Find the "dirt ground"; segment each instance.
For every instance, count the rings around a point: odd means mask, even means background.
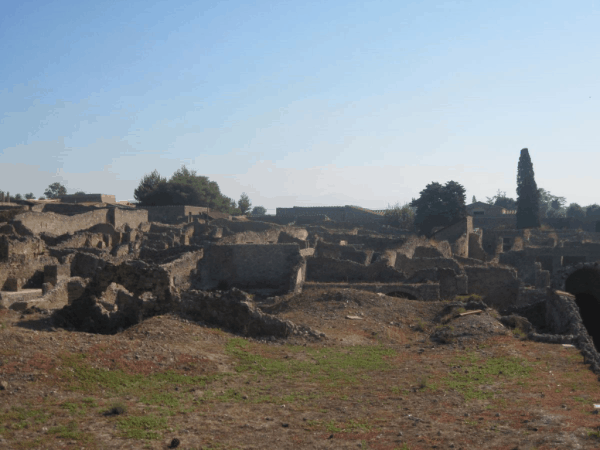
[[[352,290],[319,290],[263,302],[262,310],[326,334],[324,338],[294,336],[288,339],[246,338],[215,328],[169,316],[157,316],[115,335],[97,335],[54,328],[47,311],[0,311],[0,448],[5,449],[166,449],[330,449],[600,449],[600,418],[593,404],[600,403],[600,384],[576,348],[526,341],[520,332],[503,327],[495,310],[460,316],[460,309],[440,317],[447,303],[415,301]]]

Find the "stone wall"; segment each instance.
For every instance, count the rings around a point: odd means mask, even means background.
[[[193,252],[187,252],[183,254],[177,259],[159,266],[169,273],[169,284],[177,291],[189,290],[192,285],[193,277],[197,272],[198,263],[203,257],[204,253],[203,249]]]
[[[89,228],[97,224],[108,222],[108,209],[100,209],[98,210],[72,216],[67,216],[50,213],[28,212],[18,215],[14,219],[13,224],[18,233],[25,235],[47,233],[57,235],[72,233]]]
[[[0,291],[7,288],[7,282],[10,284],[14,280],[18,282],[19,288],[28,289],[41,289],[44,282],[44,268],[46,265],[57,264],[58,262],[56,258],[45,255],[41,255],[31,260],[19,262],[0,262]]]
[[[482,233],[469,233],[469,247],[468,251],[469,253],[468,257],[474,259],[482,261],[486,261],[488,257],[487,258],[487,254],[483,248],[482,241],[482,237],[483,239]]]
[[[516,229],[516,214],[508,214],[503,216],[493,217],[479,217],[477,216],[473,217],[473,228],[479,228],[484,230],[501,228],[508,229]]]
[[[44,241],[36,237],[24,237],[0,235],[0,261],[20,261],[22,262],[31,260],[44,253],[45,249]]]
[[[128,226],[133,229],[138,227],[142,223],[149,221],[147,210],[139,209],[130,209],[114,208],[109,211],[108,218],[110,224],[117,228]]]
[[[337,260],[326,258],[313,257],[307,260],[306,275],[306,280],[308,281],[332,283],[333,282],[380,282],[384,283],[401,282],[407,280],[403,273],[388,265],[385,261],[373,263],[367,266],[355,262],[344,260]]]
[[[198,216],[208,211],[208,207],[204,207],[181,205],[171,205],[167,206],[139,206],[139,210],[143,209],[148,211],[148,221],[152,222],[171,223],[178,223],[186,221],[189,217],[191,212],[191,216]]]
[[[499,254],[499,262],[514,267],[518,270],[519,276],[526,284],[534,285],[535,281],[535,263],[540,262],[543,270],[549,271],[551,276],[559,271],[562,267],[567,267],[575,261],[583,263],[588,263],[600,261],[600,244],[592,243],[586,243],[575,246],[561,247],[527,247],[520,251],[513,251]]]
[[[325,216],[332,220],[341,222],[362,223],[384,223],[384,214],[355,206],[347,205],[345,206],[304,207],[280,208],[276,208],[276,216],[296,219],[312,217],[321,218]],[[311,222],[303,222],[306,223],[313,223]]]
[[[437,241],[448,241],[451,246],[453,255],[464,257],[468,257],[469,253],[469,236],[473,231],[473,217],[467,216],[466,218],[454,224],[440,230],[433,234],[433,238]]]
[[[460,265],[453,259],[447,258],[408,258],[401,254],[397,254],[395,262],[395,268],[403,273],[410,278],[418,271],[432,269],[451,269],[455,272],[458,273],[462,272]]]
[[[82,203],[87,202],[110,203],[116,203],[116,198],[114,195],[98,194],[74,194],[70,195],[64,195],[59,198],[62,203]]]
[[[217,289],[224,290],[228,288],[235,287],[244,291],[277,295],[300,289],[305,276],[305,261],[300,255],[298,244],[272,244],[268,245],[252,244],[246,245],[212,245],[206,249],[204,258],[200,261],[196,283],[198,289],[204,290]]]
[[[368,265],[371,261],[373,254],[373,250],[357,250],[353,246],[332,244],[320,240],[315,247],[315,256],[326,258],[352,261],[364,265]]]
[[[486,304],[497,309],[503,309],[517,304],[519,291],[521,283],[517,276],[517,271],[511,268],[493,267],[479,267],[465,266],[464,269],[467,275],[468,281],[468,293],[482,295]]]

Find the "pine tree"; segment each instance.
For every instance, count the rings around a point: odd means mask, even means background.
[[[472,203],[476,203],[477,201],[476,197],[474,194],[472,198]]]
[[[518,229],[531,228],[536,228],[540,227],[539,211],[540,207],[540,195],[535,180],[533,167],[527,147],[521,150],[518,166],[517,183],[517,210],[516,217]]]

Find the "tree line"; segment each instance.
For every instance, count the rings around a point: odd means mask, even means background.
[[[548,191],[537,187],[533,165],[527,148],[521,150],[517,171],[517,199],[508,197],[505,192],[498,190],[497,194],[486,199],[486,203],[510,210],[516,210],[516,227],[519,229],[540,227],[541,220],[547,218],[558,218],[562,217],[577,218],[593,217],[600,219],[600,205],[594,204],[583,207],[576,203],[572,203],[566,206],[566,198],[553,195]],[[429,184],[420,193],[419,198],[403,205],[397,204],[389,206],[385,214],[386,223],[391,226],[411,231],[416,231],[423,235],[430,236],[436,228],[447,226],[457,222],[466,217],[465,190],[462,185],[454,181],[449,181],[445,185],[435,182]],[[472,196],[472,204],[477,201],[476,197]]]
[[[242,193],[237,202],[221,193],[218,184],[207,177],[199,175],[195,170],[191,170],[183,166],[168,179],[161,176],[157,170],[145,175],[134,192],[134,197],[141,206],[187,205],[208,207],[212,210],[235,215],[250,213],[252,205],[251,201],[246,193]],[[266,209],[260,205],[253,208],[252,213],[258,215],[266,215]]]

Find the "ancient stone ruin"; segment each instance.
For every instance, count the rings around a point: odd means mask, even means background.
[[[505,226],[511,212],[473,210],[474,215],[435,232],[431,239],[385,226],[380,212],[350,206],[331,208],[281,208],[275,217],[234,218],[198,207],[184,206],[139,208],[119,204],[110,196],[99,195],[60,202],[25,201],[0,205],[0,307],[21,311],[33,308],[54,310],[56,326],[98,333],[115,333],[156,314],[171,313],[220,326],[242,334],[284,337],[297,332],[323,339],[323,334],[266,314],[258,304],[289,293],[320,289],[352,289],[379,293],[385,296],[423,301],[456,300],[457,296],[479,296],[484,307],[499,310],[506,325],[525,328],[531,339],[577,345],[595,370],[600,370],[597,348],[600,343],[600,332],[596,326],[600,305],[600,232],[580,230],[553,231],[519,230]]]

